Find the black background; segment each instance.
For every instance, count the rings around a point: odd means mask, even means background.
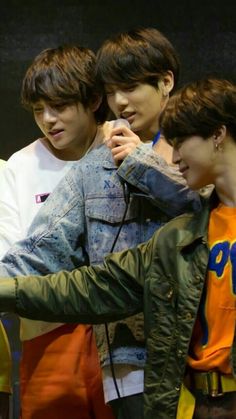
[[[0,9],[0,57],[1,65],[0,69],[1,143],[0,157],[6,159],[14,152],[32,141],[39,135],[39,131],[35,125],[31,114],[21,108],[20,99],[20,93],[21,81],[28,66],[32,60],[42,49],[68,43],[74,43],[89,47],[95,51],[103,41],[112,34],[138,26],[152,26],[162,31],[174,45],[179,53],[182,65],[180,84],[207,75],[212,75],[227,78],[236,83],[236,76],[235,72],[236,64],[235,52],[236,46],[236,36],[235,32],[236,22],[235,2],[207,0],[203,1],[171,0],[129,0],[125,1],[99,0],[76,0],[20,1],[1,1]]]

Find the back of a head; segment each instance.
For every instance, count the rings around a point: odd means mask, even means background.
[[[214,134],[217,129],[224,124],[232,137],[236,140],[236,86],[227,80],[211,78],[207,78],[196,82],[190,83],[185,86],[171,97],[160,117],[160,126],[163,133],[168,142],[173,143],[174,140],[177,143],[188,136],[199,135],[205,139]]]
[[[117,84],[125,86],[137,83],[147,83],[156,86],[159,79],[163,75],[168,71],[173,72],[175,84],[177,83],[179,75],[179,62],[177,54],[173,46],[163,34],[156,29],[152,28],[145,28],[143,29],[137,29],[121,33],[105,41],[97,53],[97,78],[98,82],[102,87],[105,84]]]
[[[44,50],[36,56],[26,73],[22,83],[21,97],[23,106],[31,110],[33,104],[41,99],[53,103],[58,103],[71,104],[79,102],[86,108],[95,102],[100,95],[97,86],[96,88],[95,71],[96,57],[92,51],[84,47],[67,45],[54,48],[49,48]],[[100,115],[98,110],[98,120],[102,122],[106,115]]]

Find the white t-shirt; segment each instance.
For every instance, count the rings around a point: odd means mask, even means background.
[[[117,386],[119,391],[120,397],[125,397],[144,392],[144,370],[134,366],[118,364],[114,365],[114,369]],[[103,380],[103,386],[105,402],[108,403],[108,402],[118,398],[117,391],[113,379],[110,366],[106,366],[102,368]]]

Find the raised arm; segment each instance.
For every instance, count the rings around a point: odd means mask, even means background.
[[[166,161],[162,156],[154,151],[151,146],[147,146],[146,144],[139,144],[124,160],[118,169],[118,175],[129,184],[141,191],[153,201],[153,203],[169,215],[169,216],[173,217],[187,211],[197,211],[202,208],[199,194],[189,189],[186,185],[186,183],[177,167],[169,164]]]

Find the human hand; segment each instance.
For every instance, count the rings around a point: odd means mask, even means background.
[[[134,133],[129,128],[124,125],[111,129],[110,139],[107,141],[107,145],[111,150],[114,160],[117,165],[136,149],[137,146],[142,143],[139,137]]]

